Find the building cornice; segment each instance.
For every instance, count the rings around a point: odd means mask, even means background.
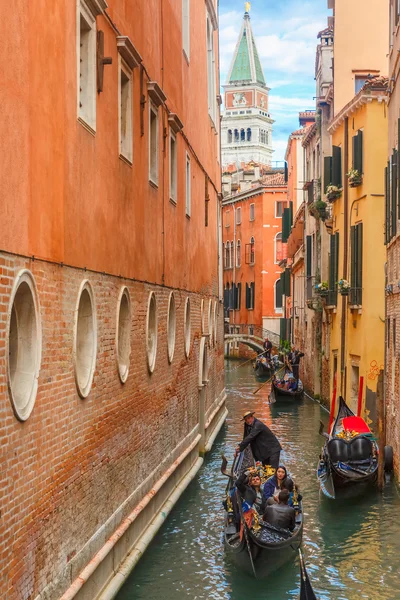
[[[279,188],[279,192],[287,188],[287,184],[275,184],[270,186],[261,186],[257,188],[243,192],[233,196],[231,195],[224,198],[222,202],[222,206],[233,204],[237,202],[246,200],[251,199],[264,193]]]
[[[364,91],[363,89],[336,115],[329,125],[327,130],[331,134],[339,128],[346,118],[355,112],[362,106],[371,103],[375,100],[379,103],[383,102],[387,103],[387,88],[383,87],[381,89]]]

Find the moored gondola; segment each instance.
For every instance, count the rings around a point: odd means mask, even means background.
[[[223,467],[222,472],[230,478],[226,489],[224,536],[224,544],[227,554],[238,567],[259,579],[266,577],[295,556],[301,544],[303,528],[303,515],[300,501],[296,503],[296,524],[293,532],[265,523],[260,516],[256,515],[250,527],[247,523],[242,511],[242,501],[234,483],[241,471],[254,464],[251,453],[248,448],[240,456],[235,468],[229,475]]]
[[[299,600],[318,600],[314,592],[310,581],[308,575],[305,564],[303,555],[300,548],[299,550],[300,562],[300,568],[301,584]]]
[[[367,423],[360,417],[354,414],[342,397],[340,397],[338,413],[333,425],[330,435],[324,432],[322,423],[320,433],[326,438],[318,467],[318,477],[322,491],[325,496],[334,499],[339,494],[348,491],[352,493],[364,492],[366,488],[376,483],[378,471],[378,445]],[[385,465],[386,470],[392,468],[387,459]],[[389,456],[391,448],[387,448],[386,452]]]

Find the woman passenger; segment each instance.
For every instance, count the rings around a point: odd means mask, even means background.
[[[262,507],[264,510],[267,501],[271,498],[278,495],[281,490],[284,489],[283,482],[288,477],[286,468],[284,466],[280,465],[273,476],[272,476],[265,482],[264,487],[262,502]]]

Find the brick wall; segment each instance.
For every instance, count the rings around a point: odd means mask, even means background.
[[[166,324],[170,289],[101,274],[0,254],[0,346],[3,350],[0,360],[1,497],[0,516],[0,597],[9,600],[29,600],[58,581],[58,593],[69,585],[72,572],[79,573],[93,553],[87,551],[87,543],[113,514],[118,514],[117,521],[126,516],[132,506],[124,503],[144,481],[140,494],[144,495],[170,464],[159,464],[171,454],[170,463],[183,439],[188,446],[194,437],[199,419],[199,341],[201,336],[200,305],[202,297],[208,307],[208,297],[175,290],[177,324],[175,354],[171,365],[168,361]],[[10,294],[15,276],[23,268],[30,269],[35,279],[38,292],[42,330],[42,355],[37,398],[31,415],[26,422],[19,422],[14,415],[8,393],[5,347]],[[87,278],[93,287],[97,313],[97,355],[93,386],[88,397],[81,400],[75,384],[72,352],[75,311],[79,286]],[[118,297],[122,286],[128,286],[132,305],[130,370],[126,383],[122,384],[118,375],[115,347]],[[211,407],[223,390],[223,305],[219,309],[217,342],[208,346],[209,372],[207,390],[207,408]],[[145,335],[147,303],[150,290],[156,293],[158,313],[158,336],[157,359],[154,373],[150,376],[147,366]],[[189,358],[185,358],[183,324],[185,301],[188,294],[191,302],[191,346]],[[119,522],[107,526],[110,533]],[[131,500],[138,503],[140,497]]]

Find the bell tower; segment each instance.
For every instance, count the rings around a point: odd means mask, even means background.
[[[225,109],[221,125],[222,153],[222,163],[223,167],[233,164],[247,163],[252,161],[265,165],[271,164],[273,154],[272,143],[272,126],[273,122],[268,107],[268,96],[269,90],[266,83],[250,22],[250,2],[246,2],[242,26],[228,73],[227,81],[224,86],[224,105]]]

